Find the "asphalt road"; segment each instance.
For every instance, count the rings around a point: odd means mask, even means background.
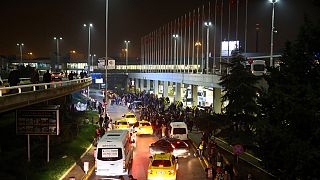
[[[154,142],[159,138],[154,135],[143,135],[141,136],[137,136],[137,141],[136,146],[134,149],[134,155],[132,171],[130,173],[135,178],[139,180],[143,180],[147,179],[147,169],[150,161],[149,156],[150,158],[149,149],[149,145]],[[179,158],[178,161],[179,167],[177,177],[178,180],[199,180],[206,179],[206,176],[203,165],[201,163],[198,158],[193,156],[194,150],[191,145],[190,147],[191,156],[186,158]],[[118,105],[114,105],[108,107],[108,112],[113,120],[114,121],[122,118],[121,116],[127,112],[128,112],[128,108],[126,106]],[[99,91],[90,90],[92,94],[91,96],[95,99],[102,100],[103,96],[101,96]],[[94,172],[89,179],[92,180],[96,180],[100,178],[96,177]],[[127,177],[124,178],[127,179]]]

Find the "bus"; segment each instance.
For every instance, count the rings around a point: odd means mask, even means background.
[[[130,135],[128,130],[111,130],[106,132],[98,142],[95,156],[96,166],[96,176],[124,176],[128,175],[132,167],[133,157],[133,147],[130,141]]]

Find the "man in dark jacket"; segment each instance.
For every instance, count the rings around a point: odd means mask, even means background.
[[[50,74],[48,69],[45,74],[44,72],[43,78],[43,82],[46,83],[50,83],[51,81],[51,72]]]

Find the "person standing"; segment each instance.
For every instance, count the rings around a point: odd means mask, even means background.
[[[48,69],[45,74],[44,72],[43,78],[43,82],[46,83],[50,83],[51,81],[51,72],[50,74]]]
[[[69,80],[73,80],[73,79],[74,74],[72,70],[70,74],[69,72],[68,78]]]
[[[30,79],[31,83],[34,84],[38,84],[39,82],[39,75],[38,71],[34,68],[32,71],[32,73]],[[39,86],[36,86],[36,89],[39,89]]]

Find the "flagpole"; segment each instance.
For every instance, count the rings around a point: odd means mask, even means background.
[[[202,16],[201,21],[202,19],[201,24],[201,40],[202,44],[201,49],[201,74],[204,74],[203,69],[204,71],[204,42],[203,44],[204,40],[204,38],[203,27],[202,29],[204,22],[204,4],[202,7]]]
[[[221,25],[220,38],[221,41],[220,46],[220,74],[222,74],[222,43],[223,39],[222,36],[223,32],[222,34],[223,30],[223,1],[225,0],[222,0],[221,6],[220,19],[220,27]]]
[[[215,74],[216,66],[216,29],[217,25],[216,16],[217,7],[216,9],[217,5],[217,0],[215,0],[215,5],[214,10],[215,8],[214,12],[215,12],[214,16],[215,20],[213,21],[215,21],[214,28],[214,41],[213,50],[214,48],[213,54],[214,58],[213,56],[213,74]]]
[[[187,35],[186,27],[187,21],[186,22],[187,16],[185,13],[184,24],[184,43],[183,48],[184,46],[184,59],[183,68],[183,72],[186,73],[186,49]]]
[[[193,10],[193,16],[192,20],[193,18],[192,23],[193,28],[192,32],[193,36],[192,34],[193,38],[192,36],[193,39],[192,44],[192,66],[191,71],[192,69],[192,75],[194,72],[193,68],[195,64],[195,59],[194,52],[195,48],[194,50],[195,46],[195,39],[194,41],[195,37],[194,33],[195,31],[195,26],[194,28],[195,24],[195,10]]]
[[[248,0],[246,0],[245,16],[245,40],[244,49],[244,53],[248,52],[247,51],[247,19],[248,15],[247,17],[248,4]]]
[[[191,20],[190,22],[191,13],[189,10],[188,25],[188,43],[187,41],[188,45],[187,50],[187,55],[188,61],[187,65],[188,69],[187,67],[188,73],[190,73],[190,37],[191,39],[190,34],[190,24]]]

